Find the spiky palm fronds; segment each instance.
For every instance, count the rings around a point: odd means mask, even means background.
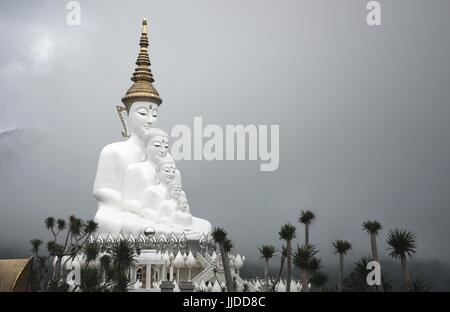
[[[231,274],[230,264],[227,258],[226,253],[227,255],[226,248],[231,249],[233,245],[231,240],[228,239],[228,233],[222,228],[218,227],[213,230],[211,234],[214,240],[218,245],[220,251],[220,255],[223,265],[226,284],[227,292],[231,292],[235,291],[233,282]]]
[[[100,265],[102,270],[106,270],[110,268],[111,261],[111,257],[108,255],[104,255],[100,257]]]
[[[54,228],[55,224],[55,218],[53,217],[47,217],[44,221],[44,223],[46,227],[48,230],[52,230]]]
[[[259,252],[260,252],[261,258],[267,260],[273,257],[276,251],[275,247],[272,245],[262,245],[262,246],[258,248]]]
[[[294,252],[293,259],[293,264],[301,270],[308,271],[306,272],[312,271],[320,267],[320,259],[315,257],[318,252],[317,248],[312,244],[304,244],[301,246],[297,246],[297,250]]]
[[[89,267],[87,268],[83,268],[81,271],[81,279],[80,290],[83,292],[98,292],[103,290],[101,284],[102,276],[100,271],[96,268],[93,268]]]
[[[309,210],[303,210],[300,212],[299,221],[300,223],[305,224],[310,224],[315,218],[315,214]]]
[[[332,243],[332,244],[335,250],[335,253],[338,254],[346,255],[347,253],[352,247],[351,243],[345,240],[337,240]]]
[[[310,278],[309,280],[313,287],[322,288],[327,282],[329,277],[328,274],[319,271],[315,271],[317,272],[313,272],[310,276]]]
[[[60,257],[63,255],[64,251],[64,246],[61,245],[53,241],[49,241],[47,244],[47,249],[50,255],[54,256],[58,256]]]
[[[370,256],[360,258],[357,262],[354,263],[352,271],[344,281],[344,288],[348,291],[360,292],[371,291],[380,291],[380,287],[382,286],[383,291],[389,291],[392,287],[391,283],[385,274],[381,273],[381,283],[383,284],[376,286],[369,286],[367,282],[367,274],[370,272],[367,268],[367,264],[372,260]]]
[[[216,243],[223,243],[227,237],[228,234],[227,233],[223,228],[218,227],[214,229],[211,234],[213,238]]]
[[[312,257],[309,264],[308,272],[315,272],[321,269],[322,267],[322,259],[317,257]]]
[[[89,263],[96,260],[99,255],[100,251],[100,246],[96,243],[89,243],[85,245],[83,249],[83,254],[85,257],[85,264],[87,267]]]
[[[89,220],[82,226],[84,226],[83,231],[84,233],[91,234],[95,232],[98,228],[98,224],[94,221],[93,220]]]
[[[387,242],[390,247],[387,249],[390,250],[389,256],[395,259],[400,258],[403,254],[403,256],[407,255],[410,257],[416,253],[417,243],[415,234],[413,232],[403,229],[394,229],[389,232]]]
[[[278,234],[280,239],[285,241],[289,241],[293,240],[296,236],[296,229],[294,225],[288,223],[283,225]]]
[[[77,218],[73,215],[69,217],[69,230],[72,236],[75,237],[80,236],[82,233],[83,228],[84,224],[83,220],[79,219],[81,218]]]
[[[57,225],[58,231],[61,231],[65,229],[66,227],[66,221],[63,219],[58,219],[57,221]]]
[[[377,235],[382,229],[382,227],[381,223],[375,220],[373,221],[368,220],[364,222],[363,221],[362,228],[363,230],[367,231],[368,234],[373,234]]]
[[[419,278],[417,278],[410,282],[405,283],[403,287],[403,289],[407,292],[428,292],[431,290],[431,286],[429,285],[423,280]]]
[[[358,261],[354,263],[354,271],[361,275],[365,277],[367,274],[367,264],[371,261],[372,261],[370,257],[363,257],[358,260]]]
[[[30,241],[31,247],[31,249],[32,253],[37,255],[39,253],[39,249],[41,246],[43,242],[42,240],[38,239],[34,239]]]
[[[111,251],[111,255],[112,261],[114,268],[124,272],[130,268],[136,266],[137,262],[135,258],[136,254],[135,249],[131,244],[124,240],[121,240],[112,247]]]
[[[228,238],[226,238],[223,242],[225,252],[228,253],[231,251],[234,246],[234,243]]]

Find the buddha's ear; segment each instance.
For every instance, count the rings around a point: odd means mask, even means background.
[[[119,116],[121,122],[124,129],[124,131],[122,131],[122,136],[127,138],[130,137],[130,133],[128,132],[127,121],[128,114],[126,110],[127,109],[122,106],[116,106],[117,112]]]

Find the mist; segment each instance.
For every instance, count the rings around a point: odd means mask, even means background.
[[[378,219],[385,227],[380,236],[380,253],[387,256],[385,239],[389,228],[404,227],[416,233],[418,241],[417,259],[437,259],[448,264],[450,260],[448,245],[450,208],[450,87],[450,41],[448,35],[450,2],[402,0],[382,3],[382,27],[369,27],[365,21],[367,12],[364,2],[320,0],[300,1],[179,1],[81,1],[82,17],[81,26],[67,26],[65,1],[22,1],[0,2],[0,131],[0,257],[29,257],[28,240],[49,237],[42,222],[46,216],[65,218],[72,214],[87,219],[94,219],[96,205],[92,191],[99,153],[104,145],[121,140],[121,125],[114,109],[129,86],[137,55],[141,19],[145,16],[149,19],[150,56],[156,87],[162,98],[158,126],[167,131],[180,124],[190,125],[196,115],[211,125],[280,125],[279,165],[276,171],[261,172],[257,161],[230,161],[182,160],[177,162],[193,215],[207,219],[215,226],[224,227],[235,244],[234,251],[245,255],[249,262],[258,262],[257,247],[264,243],[281,244],[277,234],[282,224],[289,222],[297,226],[297,244],[303,240],[303,229],[297,221],[300,209],[312,210],[317,216],[311,227],[311,241],[316,244],[326,264],[335,261],[331,243],[334,239],[347,239],[354,245],[348,261],[370,253],[369,239],[360,224],[367,219]]]

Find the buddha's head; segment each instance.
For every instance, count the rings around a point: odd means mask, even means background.
[[[129,109],[128,114],[128,126],[131,134],[135,133],[134,134],[143,139],[144,134],[157,122],[158,112],[158,105],[154,103],[148,102],[134,102]]]
[[[160,181],[165,184],[169,184],[174,181],[174,180],[176,176],[176,166],[174,162],[172,161],[167,161],[165,162],[161,162],[160,161],[158,170],[159,176]]]
[[[179,196],[177,199],[178,207],[183,211],[189,211],[188,201],[186,197],[187,196]]]
[[[170,183],[168,187],[169,193],[171,198],[176,200],[181,196],[185,193],[184,192],[180,183],[176,181],[174,181]]]
[[[158,128],[149,128],[145,133],[144,137],[144,141],[146,145],[146,159],[150,160],[156,164],[158,164],[162,161],[168,161],[172,159],[168,153],[169,147],[168,141],[169,143],[169,138],[167,133],[162,130]]]

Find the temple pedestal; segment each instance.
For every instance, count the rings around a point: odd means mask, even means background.
[[[190,281],[180,281],[179,288],[180,288],[180,292],[193,292],[194,290],[194,284]]]
[[[173,282],[169,281],[162,281],[160,286],[161,292],[173,292],[174,286]]]

